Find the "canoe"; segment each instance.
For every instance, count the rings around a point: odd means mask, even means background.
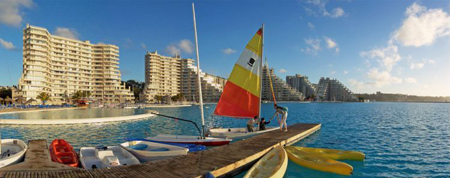
[[[161,143],[158,143],[146,141],[142,141],[136,140],[138,141],[129,141],[121,144],[121,146],[130,152],[138,158],[141,162],[145,162],[163,159],[169,158],[175,156],[185,155],[189,152],[187,148],[178,146]]]
[[[77,153],[70,144],[63,139],[54,139],[50,145],[49,151],[50,151],[51,158],[53,162],[57,162],[63,164],[73,167],[78,167],[79,165],[79,161]]]
[[[302,166],[312,169],[320,171],[334,173],[342,175],[351,175],[353,171],[353,167],[345,163],[330,159],[318,156],[308,153],[299,150],[292,146],[286,146],[285,149],[290,160]]]
[[[313,154],[319,156],[324,157],[329,159],[340,160],[349,160],[362,161],[365,159],[365,155],[361,152],[355,151],[350,151],[333,149],[317,148],[298,147],[294,147],[297,149],[301,151]]]
[[[205,139],[200,138],[200,136],[194,136],[174,135],[169,135],[161,134],[154,137],[150,137],[146,138],[147,140],[172,143],[194,144],[200,145],[211,146],[219,146],[223,145],[228,144],[232,141],[232,139],[224,138],[206,137]]]
[[[253,132],[249,132],[248,133],[247,128],[213,128],[209,129],[209,132],[210,136],[214,137],[225,138],[232,138],[230,139],[243,138],[250,137],[256,135],[268,132],[279,129],[279,127],[269,127],[265,130],[257,130]]]
[[[183,147],[188,149],[188,152],[194,152],[206,150],[206,146],[202,145],[191,144],[175,143],[171,143],[165,142],[155,141],[144,139],[139,139],[129,138],[125,140],[128,141],[146,141],[158,143],[162,143],[171,145]]]
[[[286,171],[288,163],[288,157],[286,152],[283,148],[283,146],[277,146],[265,155],[245,174],[244,178],[282,178],[284,175]]]
[[[126,165],[132,165],[140,163],[138,159],[132,154],[125,149],[120,146],[109,146],[101,148],[89,147],[82,147],[80,150],[80,161],[83,168],[88,169],[102,168],[119,166]]]
[[[27,144],[23,141],[18,139],[2,139],[1,141],[0,139],[1,144],[0,145],[0,168],[14,164],[20,162],[23,158],[28,148]]]

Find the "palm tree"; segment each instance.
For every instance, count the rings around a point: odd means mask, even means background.
[[[50,94],[46,93],[47,92],[43,92],[39,94],[36,98],[41,100],[43,104],[44,106],[45,104],[48,100],[50,100],[51,97]]]

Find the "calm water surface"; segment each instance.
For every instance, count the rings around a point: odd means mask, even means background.
[[[322,129],[309,137],[295,144],[299,146],[315,147],[362,151],[366,154],[365,162],[351,161],[345,161],[354,167],[354,177],[450,177],[450,104],[408,103],[311,103],[307,104],[297,103],[279,103],[289,108],[288,124],[302,123],[322,123]],[[59,126],[0,126],[2,138],[37,139],[44,139],[51,140],[55,138],[67,139],[77,150],[83,146],[116,145],[122,142],[124,138],[153,136],[159,133],[170,134],[197,134],[195,127],[185,123],[159,117],[150,119],[118,123],[90,124]],[[193,120],[200,124],[199,111],[198,106],[177,108],[152,108],[160,113]],[[325,173],[301,167],[290,161],[285,177],[341,177],[334,174]],[[207,126],[244,127],[247,120],[206,117]],[[270,117],[273,113],[272,104],[263,104],[263,116]],[[216,105],[205,105],[205,116],[210,116]],[[144,110],[136,110],[125,115],[147,112]],[[275,121],[269,125],[277,125]],[[112,115],[118,114],[111,111]]]

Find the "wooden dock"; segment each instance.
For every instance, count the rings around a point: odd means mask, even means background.
[[[197,152],[164,160],[155,161],[144,164],[117,167],[101,169],[87,170],[80,169],[76,170],[30,170],[26,169],[22,170],[12,170],[8,167],[0,169],[0,177],[69,177],[84,177],[89,178],[94,177],[117,178],[135,177],[133,178],[158,177],[164,178],[171,177],[204,177],[205,174],[210,173],[217,177],[230,177],[248,169],[254,163],[260,158],[274,147],[280,145],[290,145],[312,134],[321,128],[321,124],[296,124],[288,127],[288,132],[273,131],[256,136],[248,139],[235,142],[225,146],[216,147],[205,151]]]

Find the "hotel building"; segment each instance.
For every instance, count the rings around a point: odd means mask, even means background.
[[[330,101],[357,101],[357,99],[355,95],[346,87],[339,81],[337,79],[333,79],[327,78],[322,77],[317,85],[318,86],[317,93],[317,99],[321,100]]]
[[[197,70],[193,59],[183,59],[178,55],[172,57],[160,55],[156,50],[155,52],[148,52],[145,56],[145,82],[146,86],[143,94],[146,102],[152,103],[157,102],[156,96],[174,96],[181,93],[187,101],[195,102],[199,102],[197,75]],[[200,71],[203,100],[206,102],[213,102],[218,101],[223,90],[223,87],[226,81],[224,78],[219,77],[205,73]]]
[[[286,80],[287,84],[299,91],[307,98],[309,98],[316,94],[315,93],[316,90],[313,84],[309,81],[307,76],[303,76],[299,74],[294,75],[296,76],[286,76]]]
[[[42,92],[48,92],[51,96],[51,100],[48,104],[59,104],[64,103],[77,91],[86,91],[91,93],[91,97],[95,102],[104,103],[129,102],[134,101],[134,96],[132,92],[121,83],[121,74],[119,70],[119,49],[116,45],[102,44],[92,44],[88,41],[83,41],[52,35],[44,28],[27,25],[23,32],[23,70],[22,75],[19,81],[19,88],[21,95],[27,99],[35,98]]]
[[[270,75],[272,82],[272,83],[276,101],[302,101],[304,98],[303,94],[290,86],[284,81],[279,77],[275,75],[274,70],[273,68],[269,69],[265,64],[263,67],[262,76],[263,74],[262,82],[263,86],[262,87],[262,100],[267,101],[273,101],[272,90],[271,92],[269,76]]]

